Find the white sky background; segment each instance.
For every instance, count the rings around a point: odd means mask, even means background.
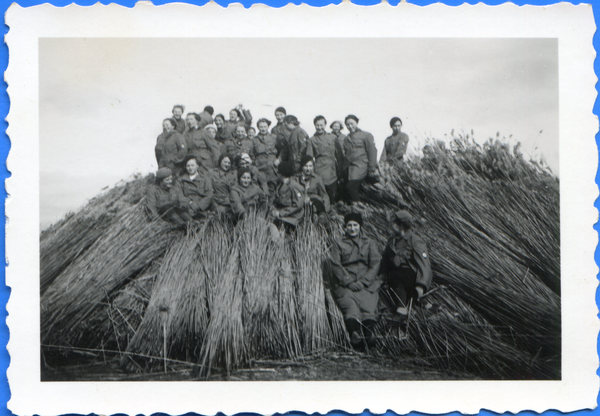
[[[498,132],[512,144],[521,141],[523,153],[543,157],[558,176],[558,42],[554,39],[185,39],[76,39],[41,39],[39,44],[40,92],[40,224],[43,229],[71,210],[75,210],[106,187],[137,172],[146,173],[156,170],[154,147],[163,119],[170,116],[173,104],[184,104],[187,111],[202,111],[205,105],[212,105],[217,113],[228,115],[229,110],[241,103],[253,113],[254,122],[264,116],[275,122],[273,111],[280,104],[299,118],[301,125],[311,136],[314,132],[312,118],[321,113],[330,122],[352,113],[360,117],[359,127],[373,134],[380,153],[386,137],[390,135],[389,121],[394,115],[403,118],[404,130],[410,137],[409,152],[418,152],[427,136],[444,139],[453,129],[457,132],[474,130],[476,141],[483,142]]]

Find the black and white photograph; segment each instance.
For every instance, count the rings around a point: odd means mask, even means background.
[[[39,179],[37,227],[39,277],[32,312],[39,321],[36,377],[43,389],[58,382],[97,382],[109,389],[118,382],[193,382],[199,389],[220,381],[233,388],[267,382],[409,382],[470,381],[564,382],[570,379],[564,345],[571,345],[564,309],[574,297],[565,279],[573,276],[563,242],[573,234],[565,229],[564,178],[573,183],[563,154],[561,53],[559,36],[426,36],[311,35],[311,31],[282,36],[228,33],[223,27],[215,36],[144,36],[131,34],[40,36],[37,42],[37,174]],[[252,27],[262,15],[254,10]],[[264,14],[265,24],[278,14]],[[287,16],[290,25],[303,23]]]

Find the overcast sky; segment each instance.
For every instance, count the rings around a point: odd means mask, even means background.
[[[163,119],[170,116],[173,104],[184,104],[187,111],[201,111],[206,104],[225,114],[239,103],[251,110],[255,121],[264,116],[274,121],[274,109],[280,105],[299,118],[302,127],[312,136],[314,115],[323,114],[329,122],[352,113],[360,117],[359,127],[374,134],[379,153],[386,137],[390,135],[389,121],[394,115],[402,118],[405,132],[410,136],[409,152],[419,152],[426,137],[444,138],[452,131],[474,131],[476,140],[482,142],[491,137],[512,135],[511,144],[521,141],[523,153],[542,156],[558,176],[558,45],[555,39],[152,39],[76,39],[41,39],[39,44],[40,92],[40,219],[42,228],[58,220],[69,210],[76,210],[102,189],[137,172],[146,173],[156,170],[154,147]]]

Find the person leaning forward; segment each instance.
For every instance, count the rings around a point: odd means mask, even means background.
[[[412,231],[412,218],[408,212],[402,210],[395,213],[392,226],[395,235],[389,239],[381,260],[380,274],[390,287],[384,294],[384,299],[393,305],[396,311],[402,318],[407,319],[409,307],[411,299],[418,301],[430,288],[432,281],[432,272],[427,247],[424,241]]]
[[[333,243],[330,254],[332,275],[331,290],[332,296],[343,315],[345,324],[350,336],[351,343],[354,348],[359,348],[362,344],[361,331],[369,346],[374,346],[375,338],[372,331],[378,317],[378,311],[379,289],[382,283],[378,278],[381,257],[375,242],[366,236],[361,230],[363,221],[360,213],[349,213],[344,217],[345,229],[345,234]]]

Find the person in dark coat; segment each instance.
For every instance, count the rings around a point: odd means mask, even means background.
[[[402,318],[406,319],[408,315],[409,304],[411,299],[418,301],[430,288],[432,281],[432,272],[427,247],[424,241],[413,232],[413,223],[410,213],[402,210],[395,213],[392,225],[394,236],[389,239],[383,254],[380,270],[380,274],[390,288],[384,295],[388,303],[394,305],[395,310]]]
[[[294,162],[296,171],[300,171],[300,161],[301,157],[307,154],[312,156],[312,148],[308,148],[309,135],[300,127],[300,123],[296,117],[292,115],[287,115],[284,120],[285,127],[290,131],[290,135],[288,139],[288,144],[286,148],[287,154],[282,155],[282,160],[290,161]]]
[[[163,133],[158,136],[155,148],[155,154],[157,159],[158,167],[168,167],[177,177],[183,170],[183,162],[187,154],[187,145],[184,137],[175,130],[176,122],[172,119],[165,119],[163,122]]]
[[[386,163],[392,166],[400,166],[403,162],[403,158],[406,152],[409,139],[408,135],[407,135],[401,131],[402,125],[402,120],[398,117],[393,117],[390,121],[390,126],[393,130],[393,134],[385,139],[384,147],[380,159],[380,163]]]
[[[346,169],[345,175],[347,180],[345,184],[348,198],[354,206],[360,202],[359,194],[359,190],[363,182],[368,176],[372,177],[376,177],[377,163],[377,151],[373,137],[370,133],[364,132],[358,128],[359,119],[354,115],[348,115],[345,119],[345,123],[349,133],[345,140],[343,145],[345,157]]]
[[[268,119],[263,118],[257,121],[257,125],[259,132],[255,137],[253,141],[253,148],[251,154],[253,157],[255,162],[255,166],[264,174],[271,194],[273,194],[277,184],[278,177],[275,162],[277,158],[276,138],[273,134],[269,133],[269,127],[271,123]]]
[[[173,186],[173,178],[171,169],[164,167],[159,169],[156,174],[156,182],[147,189],[146,194],[146,206],[148,214],[151,220],[155,220],[159,218],[172,222],[183,229],[188,221],[192,220],[185,206],[185,202],[182,197]]]
[[[203,111],[199,114],[200,118],[198,125],[198,129],[202,130],[205,126],[213,123],[213,118],[214,110],[212,106],[206,106]]]
[[[185,172],[176,183],[177,191],[181,193],[185,199],[185,204],[189,210],[193,218],[201,219],[206,217],[208,209],[211,207],[213,195],[212,176],[211,172],[199,168],[198,160],[195,156],[191,155],[186,158],[185,163],[186,174]]]
[[[300,164],[302,167],[300,172],[293,178],[304,190],[303,195],[305,207],[309,212],[317,213],[319,224],[327,224],[327,214],[330,210],[330,200],[324,184],[320,176],[314,173],[314,160],[312,156],[306,155],[302,157]]]
[[[225,123],[225,117],[221,114],[217,114],[214,118],[214,123],[217,128],[217,134],[216,139],[220,144],[222,154],[225,153],[225,144],[224,146],[225,141],[233,139],[233,132],[226,128]]]
[[[361,231],[363,222],[360,213],[349,213],[344,217],[345,229],[345,234],[333,243],[330,254],[332,276],[331,287],[332,296],[342,313],[346,327],[350,336],[351,343],[354,348],[359,348],[364,338],[369,346],[374,346],[375,338],[372,331],[378,317],[378,311],[379,289],[382,283],[378,276],[380,265],[381,256],[375,242],[369,238]]]
[[[284,118],[286,117],[287,113],[284,107],[278,107],[275,111],[275,116],[277,121],[277,125],[271,129],[271,133],[276,137],[276,142],[277,158],[274,166],[277,167],[283,160],[284,162],[283,156],[289,156],[288,139],[291,133],[287,128],[284,122]]]
[[[231,139],[225,140],[224,144],[225,146],[225,153],[233,155],[238,155],[242,153],[246,153],[250,154],[254,145],[253,139],[248,138],[247,133],[247,126],[240,124],[235,127],[235,136]]]
[[[273,206],[271,212],[273,220],[276,225],[283,225],[288,229],[292,229],[296,227],[304,217],[304,211],[303,188],[297,182],[292,179],[294,175],[294,165],[290,162],[283,162],[278,165],[278,171],[281,176],[281,179],[275,191]]]
[[[217,168],[214,168],[212,176],[213,192],[213,197],[212,210],[219,213],[231,212],[230,194],[231,188],[237,184],[237,175],[235,169],[232,169],[232,164],[231,157],[226,154],[222,154],[219,159]]]
[[[172,118],[175,123],[175,129],[178,133],[183,134],[184,134],[187,128],[185,120],[182,118],[185,108],[183,105],[175,105],[172,110]]]
[[[259,171],[257,167],[253,165],[253,161],[247,152],[242,152],[234,157],[234,162],[238,170],[242,168],[248,168],[251,172],[252,182],[260,187],[266,195],[269,195],[269,190],[267,182],[266,177],[263,172]]]
[[[343,163],[343,152],[341,143],[335,135],[326,132],[325,127],[327,122],[324,116],[316,116],[314,122],[316,132],[310,139],[309,144],[310,152],[314,158],[314,172],[321,177],[326,189],[331,203],[335,202],[338,178],[341,174]]]
[[[218,144],[212,135],[208,134],[208,131],[199,128],[200,116],[191,112],[186,118],[189,128],[185,135],[186,142],[188,150],[188,155],[196,156],[201,166],[206,169],[212,170],[217,164],[220,153],[220,149]]]
[[[241,218],[245,216],[250,209],[258,209],[265,205],[266,199],[265,193],[253,182],[251,170],[245,167],[238,169],[237,173],[238,183],[230,189],[230,197],[232,212],[236,218]]]

